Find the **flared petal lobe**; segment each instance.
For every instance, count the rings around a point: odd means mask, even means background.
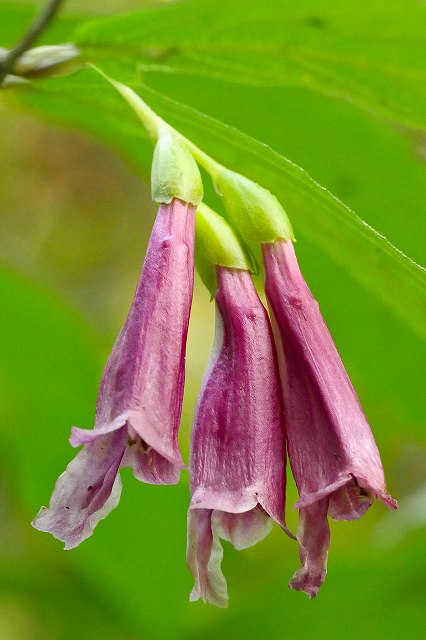
[[[193,287],[195,207],[175,199],[168,205],[160,205],[149,243],[140,279],[128,317],[117,339],[104,370],[98,394],[94,430],[73,429],[70,441],[73,446],[85,446],[59,479],[53,493],[49,509],[43,509],[32,523],[37,528],[48,531],[65,542],[67,548],[74,546],[92,533],[97,521],[118,504],[120,481],[117,475],[120,467],[131,466],[135,477],[145,482],[156,484],[176,484],[184,464],[178,448],[178,434],[184,387],[186,342]],[[89,492],[92,499],[88,502]]]
[[[122,461],[127,439],[126,431],[122,428],[113,433],[101,436],[94,442],[84,447],[70,463],[57,481],[50,502],[49,509],[42,507],[32,524],[38,530],[48,532],[65,543],[65,549],[70,549],[75,547],[92,534],[97,523],[116,507],[119,501],[121,492],[121,481],[118,472]]]
[[[271,312],[277,346],[285,410],[289,460],[299,492],[299,500],[295,507],[301,508],[301,522],[299,538],[303,566],[312,568],[311,575],[296,575],[291,586],[304,590],[312,597],[325,577],[326,550],[328,537],[327,514],[336,519],[352,520],[361,516],[375,498],[380,498],[388,507],[396,508],[396,503],[386,492],[384,473],[377,446],[356,394],[319,309],[299,269],[292,242],[278,242],[262,245],[266,275],[265,289]],[[324,570],[318,570],[318,558],[322,558]],[[322,535],[313,532],[316,525]]]
[[[191,484],[191,500],[188,518],[188,564],[196,582],[190,600],[201,598],[219,606],[227,606],[226,583],[220,568],[222,553],[219,538],[227,539],[238,549],[249,547],[267,535],[274,519],[284,529],[285,469],[285,447],[282,405],[276,356],[267,312],[259,299],[249,273],[247,271],[217,267],[218,287],[216,297],[217,315],[214,347],[198,402],[192,435],[190,464]]]

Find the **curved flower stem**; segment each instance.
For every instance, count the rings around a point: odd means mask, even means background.
[[[160,130],[168,130],[180,141],[185,145],[199,165],[203,167],[215,182],[222,172],[226,170],[224,166],[219,163],[175,129],[154,112],[139,95],[131,88],[111,78],[100,69],[94,65],[89,65],[113,85],[133,109],[147,130],[153,142],[157,141]]]
[[[3,61],[0,66],[0,85],[4,79],[13,69],[15,63],[31,46],[48,26],[55,16],[64,0],[50,0],[41,14],[36,18],[22,38],[15,47],[11,49]]]

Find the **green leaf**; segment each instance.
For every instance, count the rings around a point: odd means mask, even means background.
[[[226,10],[218,1],[202,0],[120,16],[93,20],[78,28],[74,39],[89,57],[120,82],[130,82],[141,68],[169,77],[184,70],[196,78],[200,74],[224,78],[227,83],[247,81],[251,73],[254,84],[298,84],[347,99],[418,127],[426,112],[422,85],[421,20],[425,7],[410,0],[410,9],[385,5],[377,0],[370,0],[368,21],[360,5],[349,0],[331,8],[329,3],[307,1],[298,9],[286,2],[272,2],[260,11],[257,2],[226,2]],[[140,83],[132,84],[158,113],[223,164],[251,178],[276,194],[288,212],[299,238],[307,237],[380,297],[421,335],[425,335],[425,273],[292,162],[256,140],[183,104],[178,104]],[[145,137],[133,115],[89,70],[71,78],[42,81],[16,94],[48,117],[81,126],[126,154],[146,177],[151,150],[146,141],[137,149],[134,140]],[[318,56],[310,82],[294,61],[295,52],[301,53],[301,43],[310,56]],[[65,37],[67,24],[70,35],[74,22],[58,22],[57,33]]]
[[[311,90],[352,102],[363,108],[415,128],[426,128],[426,50],[423,26],[426,20],[426,4],[412,0],[401,3],[385,3],[380,0],[369,0],[366,6],[356,0],[344,0],[335,4],[325,0],[307,0],[297,3],[287,0],[271,0],[262,7],[257,0],[195,0],[163,8],[95,20],[84,25],[76,32],[74,39],[98,65],[107,56],[121,61],[131,71],[146,74],[157,73],[216,78],[231,83],[244,83],[256,86],[302,86]]]
[[[313,180],[304,170],[270,148],[232,128],[182,105],[178,105],[143,88],[150,97],[150,104],[167,120],[222,163],[259,182],[259,175],[263,176],[261,184],[276,195],[285,208],[294,227],[296,238],[306,236],[339,264],[371,290],[388,306],[398,313],[418,334],[426,337],[426,271],[393,246],[388,241],[324,188]]]
[[[224,165],[254,180],[276,195],[287,212],[299,241],[306,237],[369,289],[411,326],[421,336],[426,336],[426,284],[425,271],[409,259],[329,192],[314,181],[305,171],[271,148],[231,127],[189,107],[171,100],[144,85],[134,87],[159,115]],[[147,176],[153,150],[146,133],[135,115],[115,91],[94,70],[86,69],[73,76],[42,81],[16,92],[22,102],[36,109],[45,116],[70,124],[75,124],[100,137],[126,155],[137,168]]]
[[[92,420],[95,394],[100,372],[99,346],[89,328],[76,313],[66,308],[60,299],[56,299],[11,270],[0,266],[0,293],[3,307],[7,312],[0,315],[0,375],[1,385],[0,404],[3,417],[0,430],[1,437],[8,439],[13,445],[20,441],[24,444],[20,451],[22,468],[18,469],[22,485],[21,490],[26,500],[32,503],[36,492],[44,490],[44,500],[48,497],[56,472],[60,471],[72,452],[67,442],[70,426],[75,423],[90,424]],[[51,466],[40,465],[34,456],[37,434],[47,460],[53,461]],[[59,440],[64,444],[59,457],[57,444]],[[15,425],[12,432],[8,429],[11,424]],[[34,438],[33,447],[27,445]]]
[[[22,37],[31,23],[40,12],[40,3],[24,4],[26,3],[7,0],[2,0],[0,8],[0,47],[9,48],[13,47]],[[64,15],[62,14],[59,19],[53,22],[37,41],[34,46],[41,44],[59,44],[63,42],[69,41],[70,33],[82,22],[82,18],[76,16]]]

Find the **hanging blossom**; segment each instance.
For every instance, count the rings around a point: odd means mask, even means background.
[[[95,527],[118,503],[121,491],[120,467],[131,466],[136,479],[153,484],[176,484],[184,464],[179,450],[177,437],[183,399],[185,350],[193,287],[195,214],[195,206],[174,198],[171,203],[160,205],[151,236],[141,276],[129,314],[110,355],[101,380],[98,396],[94,430],[73,428],[70,441],[73,447],[84,446],[58,479],[48,508],[42,508],[32,523],[35,528],[48,532],[65,543],[66,550],[75,547],[92,534]]]
[[[222,607],[227,605],[227,585],[220,566],[223,554],[220,538],[230,541],[237,550],[247,548],[266,536],[275,520],[287,533],[284,516],[285,491],[286,433],[291,467],[299,492],[299,548],[302,565],[289,584],[314,598],[325,577],[330,536],[327,518],[350,520],[359,518],[377,497],[392,509],[398,505],[386,492],[384,474],[375,441],[320,311],[299,270],[291,240],[295,240],[291,225],[280,203],[267,189],[223,166],[185,139],[154,113],[133,90],[105,76],[133,108],[156,143],[152,173],[153,200],[161,203],[132,308],[108,361],[101,381],[93,432],[74,428],[70,439],[72,446],[84,446],[57,481],[48,509],[42,508],[33,523],[36,528],[51,533],[71,549],[91,534],[98,521],[118,504],[121,488],[119,467],[131,466],[135,477],[147,483],[176,484],[183,462],[176,442],[183,395],[185,348],[193,286],[194,207],[202,201],[202,183],[194,157],[210,175],[241,240],[251,247],[262,245],[266,274],[266,290],[278,351],[278,363],[268,315],[260,300],[250,276],[246,252],[225,220],[201,204],[197,212],[197,243],[201,240],[202,251],[197,250],[197,269],[216,301],[216,327],[214,347],[197,406],[191,441],[190,475],[191,499],[189,508],[187,562],[195,580],[190,600],[203,599]]]
[[[336,520],[354,520],[363,515],[376,497],[394,510],[398,504],[386,492],[384,473],[377,446],[356,394],[317,305],[299,269],[292,242],[277,241],[262,245],[266,274],[265,290],[270,308],[276,337],[285,410],[289,460],[299,493],[299,499],[295,507],[300,509],[300,520],[298,536],[302,567],[295,573],[289,587],[306,592],[311,598],[316,595],[326,575],[326,564],[330,538],[327,515]]]
[[[285,487],[285,446],[283,416],[279,384],[279,378],[272,334],[267,313],[258,296],[248,271],[217,267],[218,288],[215,296],[217,313],[214,347],[197,406],[191,441],[190,469],[191,499],[188,517],[188,541],[187,562],[196,582],[189,600],[201,599],[222,607],[227,606],[227,585],[221,570],[222,552],[220,538],[227,540],[237,549],[244,549],[263,539],[270,531],[273,519],[285,530],[284,515]]]

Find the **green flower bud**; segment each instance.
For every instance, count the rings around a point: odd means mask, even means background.
[[[22,54],[13,66],[12,73],[18,76],[29,77],[37,75],[60,75],[75,70],[76,67],[70,63],[80,56],[80,51],[71,43],[59,45],[48,45],[40,46],[30,49]],[[0,49],[0,62],[4,61],[8,52],[4,49]]]
[[[155,202],[169,204],[175,197],[190,204],[198,205],[203,199],[203,186],[197,164],[189,151],[169,130],[160,128],[154,152],[152,167],[151,183],[152,197]]]
[[[216,289],[216,267],[220,266],[250,271],[250,266],[246,255],[230,225],[226,222],[224,218],[203,203],[197,207],[196,220],[196,233],[195,256],[197,269],[204,283],[213,296]]]
[[[216,189],[222,195],[227,212],[232,222],[239,231],[243,239],[248,242],[269,243],[279,240],[295,239],[290,222],[283,208],[275,196],[265,189],[249,179],[224,167],[217,176],[215,180]]]

